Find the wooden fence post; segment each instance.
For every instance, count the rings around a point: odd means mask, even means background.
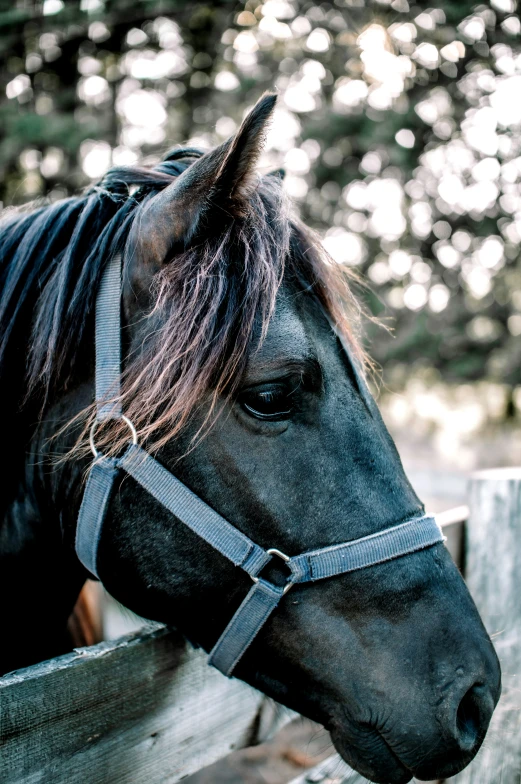
[[[469,518],[466,530],[466,575],[467,583],[486,627],[494,642],[502,666],[503,693],[482,748],[476,758],[466,770],[450,780],[451,784],[519,784],[521,778],[521,467],[481,471],[472,476],[469,487]]]

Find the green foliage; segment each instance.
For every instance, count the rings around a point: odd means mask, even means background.
[[[168,147],[189,140],[201,146],[213,146],[233,132],[244,112],[266,88],[279,90],[279,107],[263,163],[268,167],[286,166],[288,188],[305,221],[320,231],[335,262],[354,265],[371,288],[363,293],[369,309],[391,327],[392,335],[369,324],[370,351],[388,372],[403,364],[438,368],[448,380],[488,378],[514,385],[521,383],[521,100],[521,25],[514,0],[494,0],[489,4],[440,0],[429,6],[409,5],[407,0],[337,0],[318,4],[301,0],[257,0],[184,3],[179,0],[45,0],[37,4],[20,0],[0,10],[0,130],[1,199],[6,206],[42,197],[58,199],[99,178],[112,163],[154,162]]]

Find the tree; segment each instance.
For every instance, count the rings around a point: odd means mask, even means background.
[[[387,371],[400,364],[436,366],[448,380],[490,378],[514,385],[521,383],[521,193],[521,25],[514,0],[495,0],[490,4],[442,1],[427,7],[409,6],[406,0],[381,1],[347,0],[319,4],[297,0],[191,3],[174,0],[82,0],[78,3],[47,0],[37,6],[22,1],[0,14],[2,73],[6,97],[0,105],[3,134],[0,151],[4,204],[18,204],[36,197],[59,198],[99,178],[111,163],[154,162],[167,147],[188,140],[209,147],[231,134],[245,111],[264,89],[278,89],[281,99],[263,163],[287,168],[286,185],[306,221],[324,234],[324,243],[337,263],[353,265],[371,285],[364,295],[371,311],[393,327],[395,338],[381,331],[374,334],[370,350]]]

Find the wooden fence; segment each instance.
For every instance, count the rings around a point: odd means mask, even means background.
[[[190,650],[179,635],[152,623],[146,629],[113,642],[101,643],[0,678],[0,784],[172,784],[236,749],[268,739],[292,715],[240,681],[229,680],[207,665],[204,653]],[[458,784],[518,784],[521,780],[521,694],[517,684],[521,671],[521,468],[477,473],[469,485],[469,505],[439,515],[455,560],[465,567],[466,578],[489,632],[493,635],[503,669],[504,692],[482,751],[468,769],[452,780]],[[291,784],[360,784],[366,781],[335,755]]]
[[[267,739],[292,715],[240,681],[229,680],[207,665],[205,654],[190,649],[179,635],[157,624],[151,624],[148,629],[112,642],[104,642],[5,676],[0,681],[0,784],[159,784],[171,784],[237,749]]]

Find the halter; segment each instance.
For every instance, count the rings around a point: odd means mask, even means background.
[[[440,529],[433,516],[416,517],[371,535],[290,557],[275,548],[263,549],[212,509],[139,445],[135,428],[123,414],[120,399],[121,349],[120,319],[121,297],[121,255],[117,254],[111,259],[104,272],[96,302],[95,346],[96,350],[96,419],[90,433],[90,444],[95,458],[91,467],[79,513],[76,534],[76,552],[83,565],[98,578],[97,557],[99,541],[115,478],[120,470],[125,471],[179,520],[235,565],[245,571],[253,581],[252,587],[209,654],[209,663],[228,676],[285,594],[296,584],[315,581],[376,565],[423,549],[445,541]],[[125,422],[130,432],[129,446],[121,457],[108,457],[99,453],[95,445],[95,432],[98,424],[111,419],[119,419]],[[276,585],[259,575],[272,558],[278,558],[285,562],[289,575],[284,586]]]

